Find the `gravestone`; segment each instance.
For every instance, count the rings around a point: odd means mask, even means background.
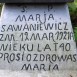
[[[17,4],[5,4],[3,7],[1,15],[0,26],[0,76],[3,77],[43,77],[76,77],[77,75],[77,54],[76,45],[74,41],[74,35],[71,22],[70,19],[68,8],[67,4],[64,2],[70,2],[73,0],[57,0],[39,1],[35,0],[35,1],[30,0],[26,1],[26,0],[21,1],[5,0],[0,2],[11,3],[17,3]],[[19,4],[18,3],[22,3],[25,2],[24,4]],[[41,4],[36,4],[39,3]],[[32,4],[33,3],[35,4]]]

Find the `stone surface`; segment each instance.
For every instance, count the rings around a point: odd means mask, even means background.
[[[32,72],[28,73],[30,72],[18,71],[11,71],[5,70],[7,71],[1,70],[0,71],[0,77],[77,77],[77,71],[59,71],[45,72],[46,71],[40,72],[33,72],[35,73]]]
[[[69,2],[73,2],[75,0],[0,0],[0,2],[5,3],[25,3],[23,2],[28,3],[56,3]]]
[[[77,55],[76,46],[74,40],[74,36],[70,19],[67,5],[65,4],[55,5],[29,5],[23,4],[25,5],[5,5],[3,8],[1,16],[0,27],[0,69],[4,70],[19,71],[30,71],[28,72],[35,71],[50,71],[50,72],[54,70],[68,70],[74,71],[72,70],[77,70]],[[67,77],[69,77],[68,75]]]

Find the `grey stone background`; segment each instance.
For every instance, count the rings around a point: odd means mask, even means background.
[[[75,4],[76,3],[76,0],[75,1],[74,3],[72,3],[72,5],[71,5],[71,3],[69,4],[69,8],[71,10],[70,13],[71,14],[72,24],[73,24],[73,27],[76,27],[76,25],[74,25],[74,24],[76,24],[75,20],[76,20],[76,16],[74,17],[73,15],[75,15],[74,13],[77,11],[72,9],[77,9],[76,7],[76,4]],[[2,5],[4,4],[0,3],[0,14],[1,14]],[[77,40],[76,40],[76,46],[77,46]],[[71,6],[72,6],[72,7]],[[74,7],[74,8],[73,8]],[[73,10],[73,11],[72,10]],[[71,13],[72,13],[72,14]]]

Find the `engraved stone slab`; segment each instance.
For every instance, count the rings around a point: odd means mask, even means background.
[[[74,36],[70,19],[67,5],[66,4],[54,5],[56,4],[48,5],[25,5],[27,4],[21,5],[13,5],[9,4],[11,5],[5,5],[3,8],[1,16],[0,29],[0,69],[5,70],[14,70],[21,71],[19,70],[26,71],[44,71],[61,70],[76,70],[77,68],[77,55],[76,46],[74,40]]]
[[[58,3],[69,2],[73,2],[75,0],[0,0],[0,2],[5,3]]]

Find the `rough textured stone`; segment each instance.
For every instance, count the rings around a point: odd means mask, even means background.
[[[45,71],[39,72],[33,72],[35,73],[32,72],[28,73],[30,72],[20,71],[11,71],[7,70],[3,71],[5,70],[0,70],[0,77],[77,77],[77,71],[64,71],[60,70],[62,71],[58,71],[46,72]]]
[[[0,26],[0,77],[77,77],[77,55],[76,46],[73,37],[73,33],[72,26],[70,20],[68,9],[67,5],[66,4],[54,5],[29,5],[23,4],[25,5],[5,5],[3,8],[1,15]],[[37,70],[38,69],[36,65],[36,70],[33,71],[30,68],[27,72],[24,67],[24,70],[21,70],[21,69],[24,64],[26,64],[30,63],[32,67],[35,64],[39,65],[41,64],[45,64],[46,68],[47,71],[46,72],[42,66],[42,70]],[[42,54],[42,56],[40,57],[46,56],[44,55],[51,54],[49,55],[55,54],[53,57],[53,61],[49,58],[51,57],[47,57],[47,62],[46,59],[43,61],[38,61],[40,58],[41,57],[36,58],[36,61],[32,61],[33,57],[34,58],[33,54],[38,54],[38,55]],[[32,33],[36,34],[39,33],[42,38],[43,33],[44,35],[43,40],[39,40],[38,36],[37,34],[37,38],[35,40],[31,39],[33,40],[28,39],[30,40],[27,39],[28,37],[29,39]],[[66,59],[67,57],[61,61],[57,59],[55,62],[55,55],[59,56],[64,55],[69,55],[68,59]],[[30,49],[28,50],[29,49],[24,50],[24,46],[19,52],[20,46],[19,48],[19,44],[22,44],[23,46],[24,42],[26,44],[25,49],[28,43]],[[41,27],[40,25],[36,25],[37,27],[36,29],[32,27],[30,28],[30,24],[35,24],[33,25],[34,27],[36,23],[37,24],[41,24]],[[25,54],[25,57],[23,61],[21,61],[21,57],[24,56],[24,55],[20,56],[21,53],[22,55],[24,51]],[[27,23],[29,27],[29,31],[27,26],[26,28],[25,26],[25,30],[23,31],[24,27],[23,29],[22,26],[26,25]],[[30,60],[30,56],[28,56],[28,59],[27,59],[26,54],[31,54],[31,61],[28,61]],[[50,63],[51,65],[52,70],[47,70]],[[35,45],[33,46],[34,50],[30,51],[31,47],[31,44]],[[50,36],[50,40],[48,39],[49,33],[53,35]],[[3,45],[8,45],[5,47],[2,46],[2,48],[1,50],[1,45],[5,44]],[[55,49],[54,43],[56,43],[56,47]],[[27,37],[27,32],[30,35],[28,36]],[[14,60],[14,53],[16,58]],[[58,67],[56,65],[55,69],[54,67],[57,63]],[[19,25],[17,29],[16,30],[17,25]],[[46,26],[45,24],[47,24],[47,23],[49,24]],[[62,43],[64,43],[64,47],[63,45]],[[56,24],[57,22],[58,24],[58,25]],[[49,26],[48,28],[46,27],[48,26]],[[57,33],[60,32],[60,34]],[[18,55],[15,54],[19,53],[18,54]],[[44,60],[43,59],[43,58],[40,59]],[[64,23],[67,22],[66,24]],[[54,25],[55,27],[53,28]],[[11,36],[12,33],[12,38]],[[70,49],[69,47],[70,44]],[[24,33],[24,37],[23,35]],[[47,37],[46,35],[47,33]],[[69,37],[68,35],[69,33]],[[58,46],[57,44],[58,42]],[[26,58],[27,60],[25,60]],[[54,24],[55,22],[55,25]],[[63,23],[65,24],[62,24]],[[51,24],[53,25],[50,25]],[[21,29],[20,27],[21,26]]]
[[[0,69],[13,70],[17,70],[34,71],[43,71],[62,70],[76,70],[77,68],[77,55],[76,46],[74,40],[74,36],[70,19],[67,5],[66,4],[54,5],[56,4],[50,5],[29,5],[23,4],[25,5],[5,5],[3,8],[2,14],[1,15],[0,32]],[[27,68],[28,66],[29,64],[29,68]]]

